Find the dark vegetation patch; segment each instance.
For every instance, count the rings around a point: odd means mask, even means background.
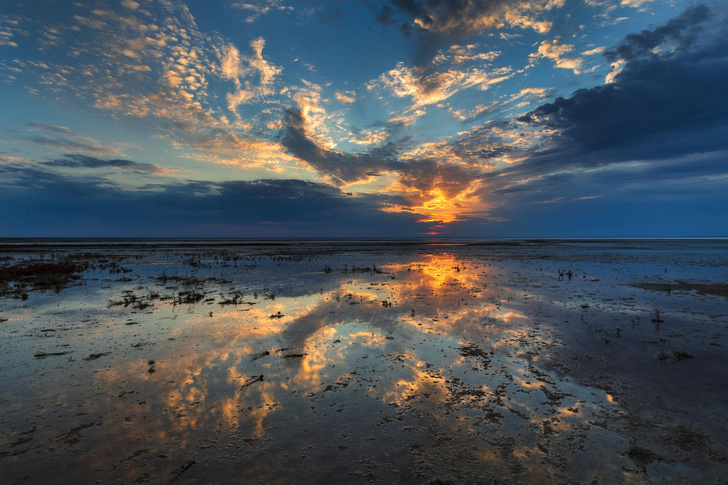
[[[484,369],[484,370],[488,368],[490,364],[493,353],[492,351],[488,352],[481,348],[475,345],[467,345],[459,348],[460,355],[464,357],[472,357],[480,360]]]
[[[648,449],[632,445],[627,452],[627,457],[632,460],[636,467],[643,472],[646,471],[646,466],[658,459],[657,455]]]
[[[86,269],[88,265],[62,261],[22,261],[15,264],[0,268],[0,295],[15,294],[20,295],[27,288],[35,290],[43,290],[52,289],[58,292],[73,280],[81,278],[78,274]]]
[[[680,425],[670,428],[662,440],[667,444],[674,445],[686,451],[701,450],[705,448],[709,441],[708,436],[701,431],[685,425]]]
[[[255,354],[251,357],[251,361],[254,361],[264,357],[270,355],[270,351],[266,351],[264,352],[263,352]]]
[[[646,290],[670,293],[673,291],[679,291],[688,292],[695,291],[701,295],[709,295],[720,296],[728,298],[728,284],[722,283],[703,284],[695,283],[689,283],[681,281],[677,281],[676,283],[649,283],[647,282],[634,284],[630,286]]]
[[[673,363],[676,363],[686,359],[690,359],[694,358],[694,355],[689,353],[685,351],[678,351],[674,350],[670,352],[661,351],[661,352],[657,354],[656,358],[662,362],[667,360],[672,359]]]
[[[200,302],[205,297],[204,293],[195,289],[192,289],[187,291],[180,291],[174,301],[175,304],[192,304]]]
[[[94,353],[89,355],[88,357],[84,358],[84,360],[89,361],[95,360],[100,358],[104,356],[109,354],[109,352],[104,352],[106,353]]]
[[[168,275],[165,273],[154,278],[160,284],[165,285],[169,283],[176,283],[185,286],[201,286],[207,283],[229,284],[233,282],[227,279],[212,277],[202,278],[192,275]]]
[[[39,352],[34,355],[35,358],[40,359],[53,356],[60,356],[68,354],[67,350],[62,352],[47,352],[49,353],[43,352]]]
[[[134,309],[143,310],[153,305],[153,301],[161,297],[158,292],[149,291],[147,295],[138,296],[131,290],[125,290],[122,299],[118,300],[109,300],[109,307],[120,306],[129,307]]]
[[[240,389],[242,389],[241,390],[250,386],[256,383],[261,382],[264,380],[264,375],[254,375],[256,376],[252,376],[243,383]]]

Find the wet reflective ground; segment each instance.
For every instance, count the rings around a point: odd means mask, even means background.
[[[457,243],[299,241],[258,244],[171,242],[51,246],[7,245],[0,247],[0,474],[1,483],[520,483],[728,483],[728,354],[728,243],[724,241],[521,241]]]

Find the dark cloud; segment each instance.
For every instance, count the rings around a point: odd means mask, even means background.
[[[103,196],[108,180],[98,177],[86,176],[82,178],[62,175],[39,164],[8,162],[0,158],[0,185],[4,189],[0,192],[12,200],[12,194],[24,193],[33,194],[41,198],[45,192],[59,192],[67,194],[82,194],[89,197]],[[11,203],[7,206],[22,207]]]
[[[464,135],[451,143],[452,152],[464,161],[474,165],[489,169],[494,168],[493,159],[515,154],[520,150],[515,146],[509,145],[505,137],[508,137],[514,129],[514,124],[506,120],[498,120],[487,124]]]
[[[542,171],[560,167],[597,165],[642,159],[659,159],[728,148],[728,76],[728,29],[724,26],[705,35],[698,35],[700,24],[709,16],[706,8],[701,5],[690,8],[676,19],[660,27],[639,34],[640,39],[652,39],[637,42],[635,36],[628,36],[614,51],[627,62],[611,84],[578,90],[568,98],[558,98],[553,102],[541,106],[517,119],[525,125],[556,130],[557,134],[551,140],[547,149],[532,153],[529,160],[513,168],[511,172]],[[681,47],[657,54],[652,51],[667,41],[679,43]]]
[[[515,236],[596,237],[709,236],[723,236],[728,223],[728,214],[720,208],[728,206],[728,193],[724,179],[715,174],[726,173],[724,153],[694,155],[686,159],[665,160],[660,163],[618,164],[595,171],[574,171],[541,176],[526,184],[505,187],[491,192],[490,197],[508,201],[495,211],[496,216],[508,220],[499,234]]]
[[[668,42],[673,42],[677,43],[676,49],[683,51],[688,48],[702,28],[700,24],[709,18],[710,11],[704,4],[688,7],[682,14],[663,25],[651,30],[644,30],[638,34],[630,34],[615,48],[605,52],[604,56],[612,62],[618,59],[630,61],[640,58],[654,56],[652,50]]]
[[[341,185],[365,179],[383,172],[397,172],[399,184],[409,192],[414,192],[421,195],[411,195],[405,200],[387,200],[388,203],[404,207],[421,204],[428,201],[430,191],[437,189],[448,198],[456,197],[469,189],[482,173],[483,168],[491,166],[486,162],[468,166],[458,165],[426,158],[401,161],[397,159],[398,148],[396,144],[391,143],[362,154],[347,154],[326,149],[316,143],[307,135],[305,119],[300,111],[292,109],[287,111],[281,140],[286,149],[294,156],[306,162],[319,172],[332,177],[335,183]]]
[[[660,201],[671,201],[665,206],[683,215],[689,211],[675,201],[703,208],[705,213],[694,217],[706,227],[716,227],[703,214],[714,214],[715,201],[725,201],[725,182],[728,170],[724,155],[728,152],[728,110],[728,28],[716,21],[704,5],[693,6],[663,26],[629,36],[605,54],[608,61],[620,60],[621,72],[614,75],[611,83],[577,91],[536,108],[516,120],[494,121],[451,142],[447,150],[459,160],[419,159],[397,162],[397,147],[391,145],[378,151],[353,156],[326,149],[314,142],[306,131],[306,121],[300,111],[289,110],[281,141],[290,153],[341,183],[358,180],[373,172],[395,171],[402,187],[412,194],[402,207],[421,205],[430,191],[439,189],[449,198],[467,191],[494,207],[486,216],[509,220],[508,229],[519,228],[523,231],[511,235],[596,235],[600,229],[591,216],[597,209],[614,218],[608,229],[626,228],[620,235],[659,235],[659,224],[647,221],[648,215],[659,209]],[[646,210],[635,211],[635,218],[625,222],[626,207],[620,197],[638,206],[642,197]],[[496,171],[492,160],[506,157],[518,161]],[[705,233],[696,222],[684,225],[686,233],[714,234],[713,229]],[[396,6],[400,15],[417,7],[411,3]],[[524,224],[539,219],[530,233]]]
[[[119,159],[104,160],[88,156],[77,154],[65,154],[63,159],[59,159],[43,163],[46,165],[56,167],[97,169],[106,168],[114,168],[128,170],[141,173],[147,173],[156,174],[163,173],[164,169],[158,165],[154,164],[133,162],[129,160]]]
[[[460,37],[468,34],[500,27],[504,25],[513,25],[520,28],[530,27],[542,32],[545,27],[538,19],[543,12],[556,8],[557,4],[544,0],[389,0],[390,5],[383,5],[378,11],[376,19],[384,25],[394,23],[395,11],[401,19],[408,20],[406,25],[417,26],[420,32],[426,31],[432,33]]]
[[[320,173],[330,176],[339,185],[366,179],[371,173],[395,171],[403,168],[407,165],[397,160],[395,147],[390,144],[378,147],[364,154],[347,154],[322,147],[309,137],[307,131],[307,122],[301,111],[297,109],[289,109],[285,111],[284,126],[280,136],[281,142],[291,155],[307,163]]]
[[[728,177],[728,89],[728,26],[702,5],[691,7],[667,24],[627,37],[605,55],[610,60],[621,60],[621,69],[610,84],[580,90],[530,111],[516,120],[499,122],[494,130],[489,124],[450,143],[450,151],[475,165],[504,155],[519,162],[477,176],[483,184],[478,196],[495,204],[491,217],[509,220],[498,229],[499,234],[516,236],[663,235],[671,232],[665,223],[673,212],[680,220],[680,232],[671,235],[724,235],[728,217],[715,209],[728,203],[726,184]]]
[[[135,190],[128,190],[103,178],[88,177],[80,178],[55,172],[46,166],[29,163],[16,163],[0,160],[0,205],[14,209],[0,214],[0,236],[64,236],[107,236],[130,234],[156,236],[229,236],[302,235],[306,236],[349,235],[406,235],[417,231],[413,216],[406,214],[386,214],[379,210],[381,202],[404,203],[400,198],[376,195],[354,196],[329,185],[299,180],[266,180],[217,182],[197,181],[148,185]]]
[[[110,151],[108,147],[94,143],[90,143],[86,142],[57,137],[58,138],[53,138],[42,135],[37,135],[24,139],[33,143],[58,150],[67,151],[80,151],[89,153],[106,154]]]
[[[75,133],[67,127],[51,125],[36,123],[28,123],[27,126],[40,130],[56,134],[75,135]]]
[[[385,26],[393,24],[397,22],[394,18],[395,12],[393,8],[384,4],[381,9],[376,16],[376,20],[380,23]]]
[[[392,0],[393,5],[395,5],[398,10],[406,15],[415,19],[420,19],[423,23],[428,25],[432,23],[432,19],[426,8],[414,0]],[[431,4],[434,2],[427,2]]]
[[[411,161],[404,170],[400,171],[400,183],[410,189],[415,189],[421,193],[426,193],[434,189],[439,189],[446,197],[451,198],[456,196],[469,188],[482,174],[481,166],[469,167],[441,162],[429,159]]]

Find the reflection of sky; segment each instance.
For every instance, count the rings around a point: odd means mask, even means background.
[[[281,456],[298,457],[302,453],[350,473],[362,453],[397,460],[425,460],[432,464],[468,450],[465,462],[535,482],[550,466],[542,462],[544,446],[594,467],[597,461],[607,477],[619,472],[616,455],[607,459],[578,451],[586,421],[613,412],[603,392],[562,381],[536,368],[537,355],[549,342],[530,328],[531,318],[497,299],[493,286],[500,281],[497,269],[450,252],[434,252],[381,266],[383,274],[337,272],[307,276],[327,278],[326,287],[280,293],[273,299],[248,294],[243,298],[256,304],[218,305],[219,297],[260,278],[271,266],[241,270],[231,282],[206,284],[207,297],[218,300],[194,305],[173,305],[171,300],[157,301],[143,312],[106,306],[124,284],[105,280],[106,289],[77,287],[64,290],[71,297],[96,292],[97,299],[80,306],[55,306],[58,297],[36,295],[39,307],[12,309],[24,319],[55,318],[59,329],[84,314],[83,320],[50,338],[36,327],[33,352],[21,346],[13,349],[13,359],[37,369],[32,375],[19,371],[24,384],[5,397],[4,427],[14,430],[1,449],[6,450],[33,421],[36,427],[26,455],[9,458],[21,473],[31,473],[27,459],[43,451],[42,440],[55,444],[49,463],[70,458],[95,476],[135,480],[141,472],[172,471],[193,458],[196,463],[189,476],[231,477],[234,461],[267,477],[281,472]],[[609,430],[597,430],[589,446],[624,446],[622,439]],[[69,349],[69,355],[34,360],[29,355],[38,350]],[[142,279],[134,287],[170,292],[151,281]],[[87,363],[81,359],[95,352],[111,352]],[[94,423],[66,437],[66,429]],[[433,436],[448,436],[448,441],[431,440]],[[31,419],[26,410],[30,407],[37,416]],[[475,355],[463,350],[474,345]]]
[[[68,2],[52,1],[7,3],[0,14],[0,171],[0,203],[22,209],[0,213],[0,236],[293,236],[534,235],[573,236],[724,235],[725,214],[715,208],[725,206],[726,98],[726,7],[721,1],[603,0],[516,0],[508,2],[408,0],[290,2],[285,0]]]

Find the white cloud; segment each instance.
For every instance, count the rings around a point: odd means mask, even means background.
[[[397,97],[413,97],[413,109],[442,102],[462,90],[476,87],[483,90],[494,84],[499,83],[513,76],[511,68],[500,68],[489,71],[475,68],[471,69],[459,70],[454,67],[443,71],[427,73],[423,68],[405,66],[404,63],[399,63],[396,68],[384,73],[375,81],[369,84],[370,87],[381,86],[389,90]]]
[[[654,0],[621,0],[621,5],[627,7],[638,8],[640,8],[645,4],[650,2]]]
[[[267,14],[272,11],[293,11],[295,7],[282,5],[282,0],[250,0],[246,2],[236,2],[231,5],[233,7],[244,11],[247,15],[243,21],[247,23],[253,23],[260,17]]]
[[[356,102],[356,91],[345,91],[343,92],[336,92],[335,96],[338,101],[344,104],[352,104]]]
[[[537,51],[529,55],[532,63],[539,58],[545,58],[553,60],[557,68],[568,69],[572,70],[576,74],[580,74],[583,61],[580,57],[563,57],[574,50],[574,46],[569,44],[563,44],[559,38],[554,39],[541,42]]]
[[[259,100],[275,92],[272,86],[276,77],[282,72],[281,68],[267,61],[263,56],[263,49],[266,43],[262,37],[252,41],[248,46],[252,54],[244,55],[233,45],[227,45],[221,50],[220,71],[222,78],[234,81],[236,88],[234,92],[226,95],[229,110],[235,112],[240,105]]]
[[[587,56],[601,54],[605,51],[605,47],[597,47],[592,49],[582,52],[582,55]]]
[[[354,144],[370,146],[368,145],[378,145],[383,142],[389,137],[386,131],[382,129],[379,130],[364,130],[358,133],[352,133],[349,141]]]

